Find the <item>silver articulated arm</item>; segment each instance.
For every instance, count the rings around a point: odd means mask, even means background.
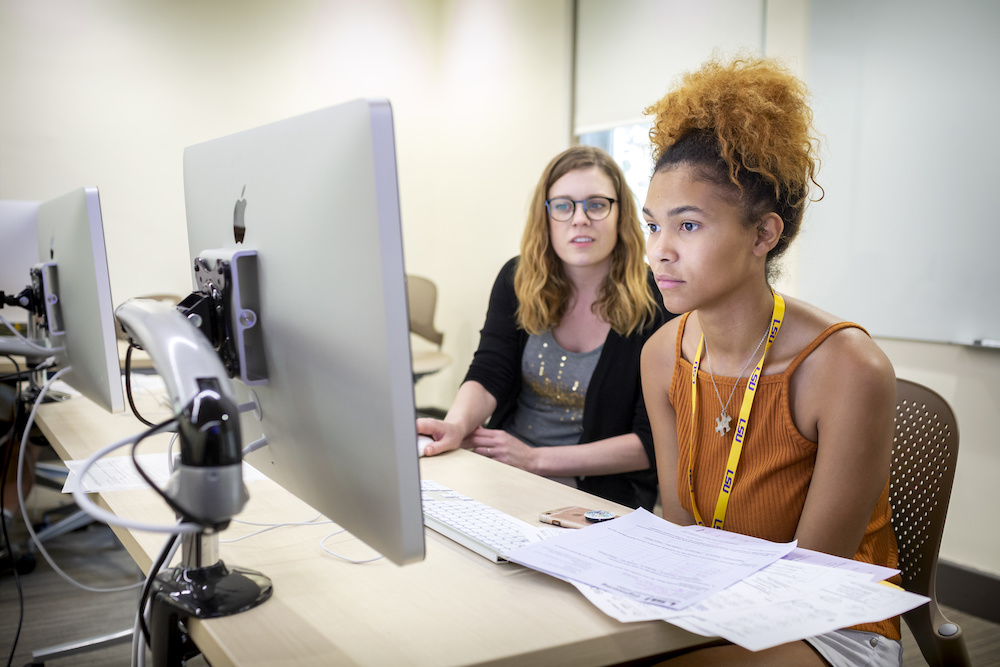
[[[156,665],[179,664],[198,651],[186,631],[185,618],[209,618],[239,613],[268,600],[274,588],[268,577],[254,570],[227,567],[218,555],[218,534],[244,506],[249,497],[242,479],[241,440],[238,403],[225,367],[208,338],[177,309],[153,300],[134,299],[119,306],[115,314],[129,338],[149,353],[155,367],[165,381],[177,421],[181,445],[180,464],[175,467],[165,492],[186,521],[196,521],[204,527],[201,532],[182,536],[182,563],[153,574],[149,600],[150,645]]]
[[[208,338],[175,308],[154,300],[133,299],[117,307],[116,316],[130,339],[149,354],[154,366],[165,382],[178,425],[181,456],[166,490],[171,499],[188,513],[187,520],[195,520],[212,529],[219,530],[243,508],[248,498],[242,479],[241,438],[238,403],[227,372]]]

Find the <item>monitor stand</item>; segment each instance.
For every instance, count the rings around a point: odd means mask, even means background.
[[[190,618],[206,619],[227,616],[248,610],[267,600],[273,592],[272,581],[260,572],[242,568],[229,568],[218,557],[218,532],[205,532],[182,535],[182,560],[180,565],[160,572],[155,578],[151,589],[150,640],[154,667],[180,666],[200,652],[188,637],[184,621]]]

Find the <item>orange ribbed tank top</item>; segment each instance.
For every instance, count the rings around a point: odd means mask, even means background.
[[[842,322],[824,329],[779,375],[764,375],[760,379],[725,520],[725,529],[777,542],[787,542],[793,540],[815,465],[817,445],[801,435],[793,422],[789,401],[789,384],[791,376],[804,359],[834,332],[851,327],[865,330],[857,324]],[[714,512],[732,441],[732,431],[723,439],[715,430],[715,420],[722,408],[716,404],[715,390],[708,372],[699,369],[698,382],[699,406],[696,428],[694,472],[695,497],[701,515],[709,521]],[[675,363],[668,396],[676,414],[679,461],[676,483],[680,504],[693,515],[688,487],[688,445],[692,426],[691,405],[691,363],[682,356],[681,343],[689,312],[681,317],[676,342]],[[891,529],[888,478],[870,519],[855,560],[896,568],[898,556],[896,538]],[[714,376],[719,393],[725,397],[736,387],[732,411],[737,412],[748,380]],[[899,616],[882,621],[855,626],[851,629],[877,632],[891,639],[900,639]],[[889,580],[899,584],[899,575]]]

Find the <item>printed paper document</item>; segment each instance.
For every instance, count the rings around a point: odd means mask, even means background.
[[[754,651],[867,622],[872,622],[895,616],[927,602],[927,598],[879,582],[899,571],[736,534],[695,526],[679,527],[641,510],[610,522],[572,531],[511,553],[509,559],[573,583],[598,609],[622,622],[662,620],[703,636],[717,636]],[[724,586],[717,586],[738,571],[746,572]]]
[[[568,530],[565,534],[523,547],[506,556],[509,560],[562,579],[618,593],[634,600],[669,609],[683,609],[747,577],[792,551],[796,543],[778,544],[726,531],[691,532],[640,509],[623,517],[579,530]]]

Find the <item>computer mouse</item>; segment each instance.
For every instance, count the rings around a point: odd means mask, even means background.
[[[425,435],[418,435],[417,440],[417,444],[418,456],[425,456],[425,449],[428,444],[435,441],[430,437]]]

